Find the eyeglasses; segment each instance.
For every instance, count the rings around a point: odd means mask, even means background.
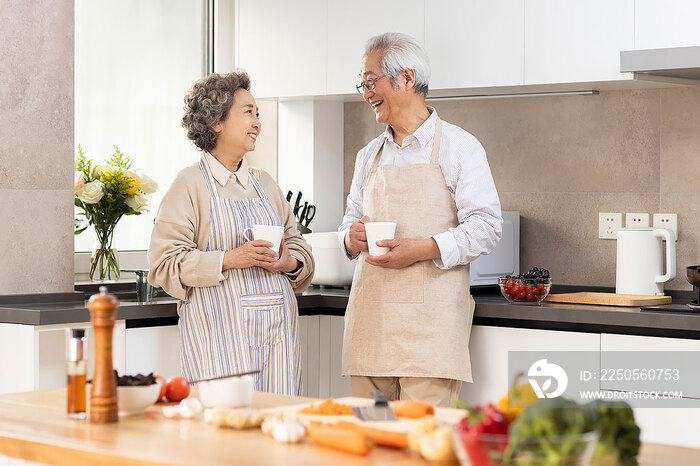
[[[387,76],[385,73],[375,78],[369,78],[363,81],[356,85],[357,91],[361,94],[363,94],[365,89],[369,91],[373,91],[376,85],[376,81],[381,78]]]

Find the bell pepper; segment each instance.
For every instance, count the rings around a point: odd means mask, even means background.
[[[509,423],[513,422],[523,409],[538,400],[536,393],[529,383],[517,384],[518,380],[525,374],[521,372],[514,377],[512,388],[507,392],[505,396],[498,401],[497,405]]]

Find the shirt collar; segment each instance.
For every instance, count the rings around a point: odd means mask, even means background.
[[[242,160],[238,170],[236,172],[232,172],[217,160],[214,156],[207,152],[205,152],[205,157],[214,178],[222,187],[226,186],[228,180],[232,177],[247,190],[249,181],[249,168],[245,156]]]
[[[435,127],[438,117],[436,110],[432,107],[427,107],[430,113],[429,118],[424,121],[415,132],[406,137],[414,137],[419,143],[422,149],[423,148],[432,141],[435,131]],[[389,141],[393,142],[393,131],[390,126],[387,126],[383,136]]]

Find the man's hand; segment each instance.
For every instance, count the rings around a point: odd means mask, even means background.
[[[279,259],[271,263],[262,265],[261,267],[273,273],[286,272],[288,273],[294,271],[299,265],[299,261],[292,256],[286,246],[283,238],[282,237],[280,248],[281,253]]]
[[[345,246],[347,251],[351,256],[355,257],[363,251],[368,252],[367,238],[364,224],[370,221],[369,216],[363,216],[360,220],[352,224],[348,232],[345,237]]]
[[[371,265],[385,268],[398,269],[403,269],[419,261],[436,259],[440,257],[440,252],[436,242],[433,238],[428,238],[421,240],[416,240],[404,238],[398,239],[376,241],[378,246],[392,248],[389,252],[380,256],[369,256],[364,260]]]

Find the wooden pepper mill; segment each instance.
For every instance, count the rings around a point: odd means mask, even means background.
[[[112,351],[113,333],[117,308],[119,307],[119,301],[114,295],[108,294],[106,286],[100,286],[100,293],[91,296],[88,303],[94,334],[94,374],[91,387],[90,408],[89,422],[101,423],[118,422],[117,388],[113,367]]]

